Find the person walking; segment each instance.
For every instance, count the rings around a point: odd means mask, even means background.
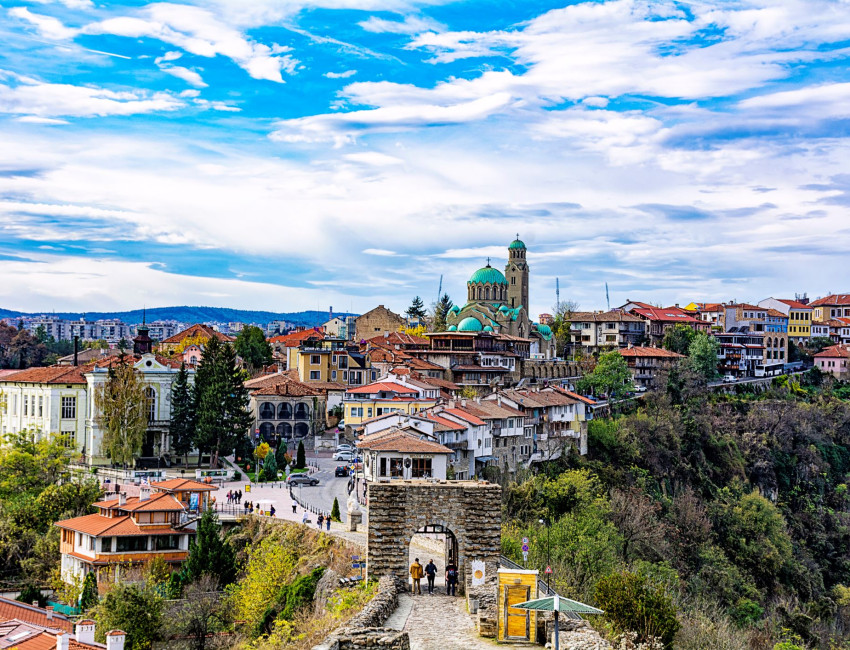
[[[329,516],[327,517],[326,518],[326,528],[329,533],[331,526],[331,517]]]
[[[427,578],[428,592],[432,596],[434,592],[435,575],[436,577],[437,568],[432,558],[424,569]]]
[[[317,522],[318,528],[321,531],[324,520],[324,516],[320,513],[317,518]]]
[[[271,504],[269,512],[269,516],[274,517],[275,517],[276,511],[273,504],[272,506]]]
[[[293,514],[297,514],[297,504],[294,500],[292,503],[292,510]]]
[[[456,588],[458,581],[458,567],[451,561],[446,567],[446,572],[445,576],[446,580],[446,594],[452,596],[456,596]]]
[[[302,524],[306,525],[309,522],[307,510],[305,508],[302,519]]]
[[[410,575],[413,581],[412,594],[416,594],[421,595],[421,580],[424,574],[423,568],[416,557],[414,562],[410,568]]]

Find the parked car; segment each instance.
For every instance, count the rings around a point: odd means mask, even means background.
[[[335,470],[335,477],[345,477],[349,476],[350,472],[350,466],[346,465],[338,465]]]
[[[287,478],[287,485],[303,485],[314,486],[319,484],[319,479],[310,476],[304,473],[300,473],[296,474],[290,474]]]
[[[345,422],[342,420],[340,420],[337,425],[337,432],[341,432],[344,431],[345,427]]]
[[[737,377],[731,374],[727,374],[723,376],[723,382],[729,383],[737,381]]]
[[[337,451],[333,456],[333,460],[338,461],[350,462],[354,461],[355,457],[354,453],[350,450]]]
[[[352,445],[347,443],[342,443],[336,446],[336,452],[346,451],[351,452],[353,453],[354,449]]]

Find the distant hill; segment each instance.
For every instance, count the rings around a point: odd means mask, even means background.
[[[146,318],[148,323],[158,320],[174,320],[188,324],[210,322],[235,322],[264,324],[276,320],[284,320],[295,325],[309,327],[320,325],[328,320],[328,312],[312,310],[308,311],[279,313],[267,311],[257,311],[215,307],[193,306],[146,308]],[[121,312],[56,312],[50,314],[60,318],[74,320],[84,315],[89,320],[109,319],[116,318],[128,324],[138,324],[142,322],[143,309]],[[0,308],[0,318],[10,318],[42,315],[44,312],[29,313]],[[343,313],[335,313],[334,316],[344,317],[357,314]]]

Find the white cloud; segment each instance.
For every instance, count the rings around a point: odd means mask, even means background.
[[[347,78],[357,74],[357,70],[352,69],[341,72],[328,72],[323,75],[328,78],[333,79]]]
[[[159,66],[162,71],[184,80],[191,85],[197,88],[203,88],[209,86],[203,80],[200,74],[197,72],[184,67],[176,66],[161,65]]]
[[[358,163],[380,167],[391,165],[404,164],[403,159],[378,152],[371,151],[366,152],[346,154],[343,159]]]
[[[70,123],[66,120],[51,118],[38,117],[29,115],[16,118],[18,122],[35,124],[58,125],[64,125]]]
[[[417,34],[428,31],[443,31],[445,26],[432,19],[425,17],[408,15],[402,21],[392,20],[388,20],[372,16],[367,20],[357,24],[366,31],[376,33]]]
[[[739,107],[746,110],[781,110],[784,118],[808,116],[829,117],[845,117],[850,114],[850,83],[845,82],[814,85],[793,90],[781,91],[749,98],[739,102]],[[793,115],[788,113],[787,109],[794,109]]]
[[[226,112],[240,112],[241,108],[225,102],[215,100],[211,101],[205,99],[198,98],[193,99],[193,103],[198,106],[205,109],[209,109]]]
[[[26,21],[35,26],[39,33],[46,38],[58,40],[65,40],[73,38],[76,34],[76,30],[65,27],[59,20],[53,17],[38,14],[34,14],[25,7],[16,7],[8,10],[10,15]]]
[[[397,252],[383,249],[368,248],[361,251],[365,254],[374,256],[385,257],[395,257],[399,255]]]

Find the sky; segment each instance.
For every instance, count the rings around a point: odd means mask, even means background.
[[[663,304],[850,292],[850,70],[850,0],[771,0],[546,2],[529,0],[210,0],[195,3],[79,0],[0,1],[0,307],[26,311],[107,310],[186,304],[286,311],[313,309],[362,312],[380,304],[402,312],[415,294],[433,304],[440,287],[462,305],[468,277],[488,260],[503,269],[509,243],[518,234],[529,248],[531,315],[553,310],[557,277],[561,296],[585,309],[606,308],[605,283],[613,307],[634,299]]]

